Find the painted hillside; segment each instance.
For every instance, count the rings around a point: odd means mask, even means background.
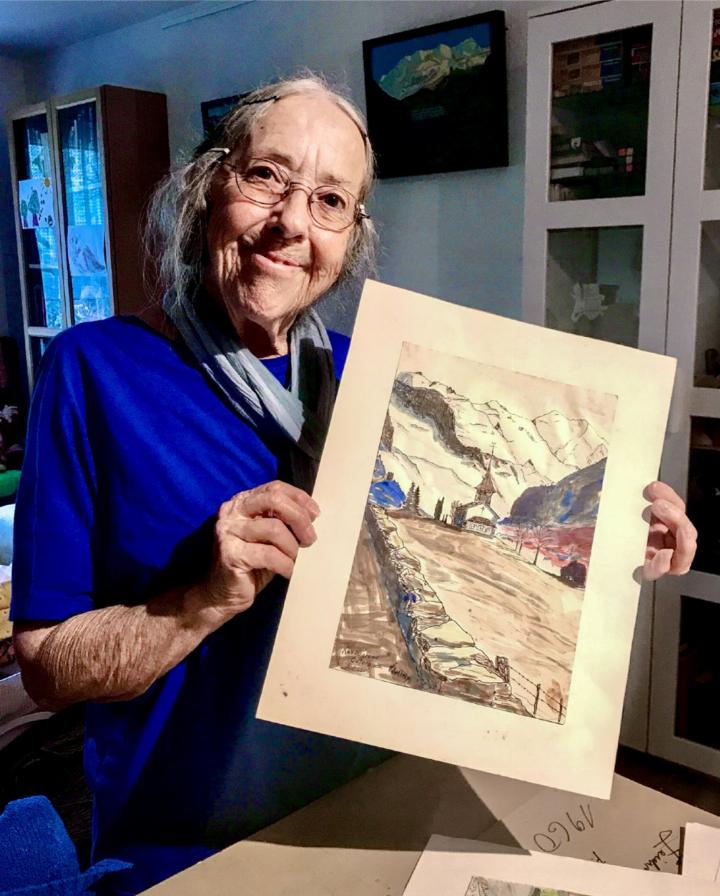
[[[530,419],[514,413],[499,401],[474,402],[445,384],[430,380],[421,373],[401,373],[395,381],[381,442],[373,487],[381,499],[381,482],[393,482],[387,495],[393,499],[385,506],[399,506],[413,484],[420,484],[418,511],[433,517],[440,498],[448,509],[453,502],[471,502],[486,470],[488,459],[492,454],[492,476],[496,491],[490,505],[500,519],[526,515],[534,502],[557,503],[556,521],[566,513],[569,489],[574,493],[572,511],[581,511],[583,521],[592,519],[592,506],[597,510],[597,494],[593,505],[592,482],[602,478],[602,463],[607,455],[608,445],[586,420],[570,418],[552,409],[540,416]],[[528,489],[552,486],[552,492],[532,492],[517,508],[516,503]],[[576,482],[573,478],[580,470],[597,467],[594,473],[584,473]]]
[[[530,487],[516,500],[511,509],[508,522],[515,525],[539,520],[548,525],[561,526],[571,521],[577,526],[594,525],[597,517],[600,494],[607,460],[603,459],[592,465],[568,476],[554,485]]]

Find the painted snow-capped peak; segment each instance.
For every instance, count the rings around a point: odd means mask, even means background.
[[[606,457],[608,453],[607,442],[596,432],[588,421],[582,418],[569,418],[558,411],[552,410],[534,419],[533,422],[537,430],[555,456],[564,463],[579,468],[587,467]]]
[[[378,84],[385,93],[396,100],[403,100],[423,89],[434,90],[454,71],[465,71],[484,64],[490,54],[490,47],[480,47],[473,37],[465,39],[453,47],[443,44],[431,49],[422,49],[404,57],[388,72],[380,78]]]

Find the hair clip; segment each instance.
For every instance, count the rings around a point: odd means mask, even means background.
[[[247,100],[242,100],[237,104],[236,108],[249,105],[259,104],[267,102],[276,101],[281,98],[277,95],[273,95],[263,99]]]

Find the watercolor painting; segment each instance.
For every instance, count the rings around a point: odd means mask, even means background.
[[[34,229],[54,226],[54,208],[52,188],[50,179],[46,177],[22,180],[18,181],[18,202],[22,229]]]
[[[104,240],[104,225],[68,225],[67,232],[67,251],[70,273],[72,277],[95,275],[106,271]]]
[[[404,342],[378,448],[361,531],[330,661],[330,668],[420,690],[447,695],[548,723],[565,724],[580,620],[617,400],[616,396],[482,364]]]
[[[247,93],[235,94],[201,103],[201,112],[203,125],[204,137],[208,138],[213,136],[220,126],[224,118],[234,109],[237,104]]]
[[[549,887],[539,887],[531,885],[511,883],[487,879],[483,877],[473,877],[463,896],[585,896],[587,895]]]

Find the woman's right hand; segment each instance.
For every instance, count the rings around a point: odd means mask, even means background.
[[[306,492],[285,482],[274,481],[253,489],[238,493],[220,507],[215,528],[214,556],[210,573],[204,582],[192,590],[205,607],[212,607],[228,618],[247,610],[253,603],[257,594],[268,584],[275,574],[290,578],[299,549],[313,544],[316,539],[313,523],[319,513],[318,505]]]

